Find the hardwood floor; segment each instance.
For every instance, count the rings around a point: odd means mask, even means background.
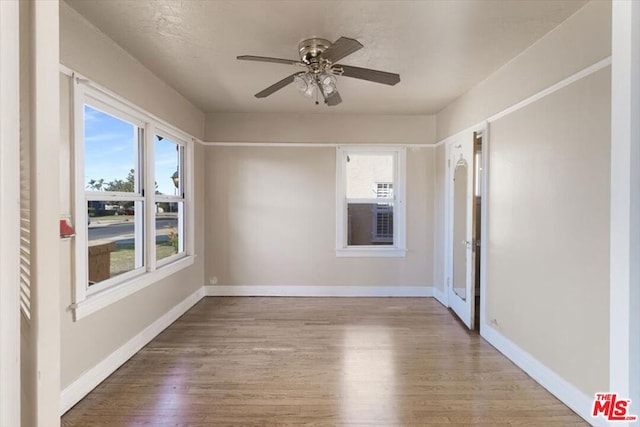
[[[475,333],[466,331],[450,312],[433,299],[393,298],[226,298],[204,299],[137,354],[61,418],[63,426],[369,426],[482,426],[570,426],[587,424]]]

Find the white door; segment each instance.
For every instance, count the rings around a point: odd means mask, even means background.
[[[449,305],[452,309],[470,329],[474,329],[475,305],[475,270],[474,255],[475,251],[474,230],[474,158],[474,142],[473,135],[466,135],[451,144],[449,152],[448,166],[449,192],[449,225],[448,229],[449,247],[448,297]]]

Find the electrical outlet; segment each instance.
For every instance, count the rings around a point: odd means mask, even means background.
[[[212,285],[216,285],[218,282],[218,278],[215,276],[209,278],[209,284]]]

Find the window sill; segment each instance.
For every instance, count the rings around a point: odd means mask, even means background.
[[[384,248],[373,246],[366,246],[362,247],[352,247],[336,249],[336,257],[341,257],[405,257],[407,251],[403,248],[398,248],[394,247]]]
[[[195,256],[186,256],[155,271],[147,273],[89,296],[84,300],[71,306],[74,313],[74,321],[79,320],[133,294],[134,293],[190,266],[194,263]]]

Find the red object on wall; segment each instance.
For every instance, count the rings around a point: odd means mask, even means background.
[[[75,236],[75,231],[67,219],[60,219],[60,237],[62,238],[66,238]]]

